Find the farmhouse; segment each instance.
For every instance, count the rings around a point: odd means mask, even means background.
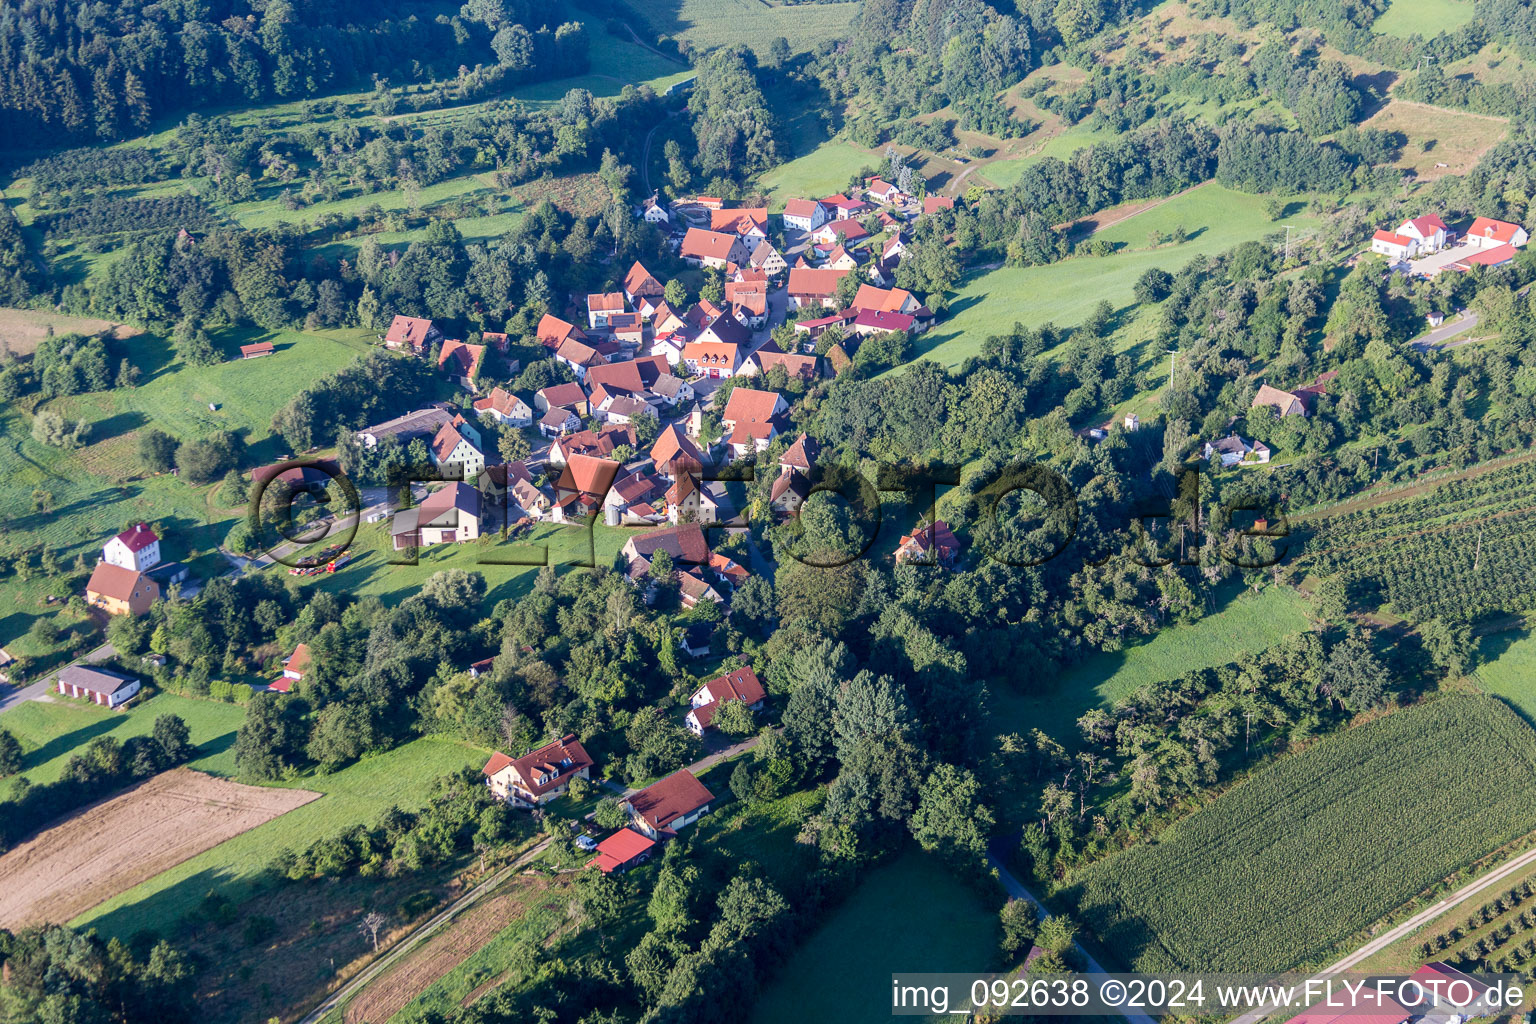
[[[538,430],[542,436],[553,439],[580,428],[581,421],[574,411],[565,406],[556,406],[549,409],[538,421]]]
[[[634,579],[649,569],[651,559],[657,551],[665,551],[674,562],[686,565],[703,565],[708,563],[710,552],[701,527],[694,522],[660,528],[635,535],[627,540],[621,552],[625,559],[630,577]]]
[[[870,232],[854,219],[830,221],[814,231],[811,236],[814,241],[826,245],[838,244],[843,245],[856,245],[870,238]]]
[[[766,238],[767,208],[736,208],[710,211],[710,230],[716,232],[733,233],[748,240],[748,245],[755,245],[756,241]]]
[[[120,533],[107,542],[103,549],[103,559],[110,564],[139,572],[147,570],[161,561],[159,538],[147,524],[141,522],[133,527]]]
[[[1251,409],[1267,406],[1274,409],[1277,416],[1282,417],[1297,415],[1305,417],[1307,413],[1306,404],[1298,395],[1272,387],[1264,383],[1258,390],[1251,404]]]
[[[783,368],[788,378],[811,382],[818,376],[818,361],[814,355],[787,354],[766,346],[753,354],[748,361],[749,366],[756,365],[764,374],[776,368]]]
[[[850,326],[851,332],[861,337],[898,331],[912,331],[916,323],[916,319],[908,314],[870,309],[859,309]]]
[[[898,288],[884,289],[862,284],[855,295],[852,305],[854,309],[906,314],[914,316],[921,316],[926,308],[910,291]]]
[[[750,256],[749,265],[764,272],[770,276],[776,276],[788,269],[788,265],[783,256],[766,240],[759,243]]]
[[[547,456],[551,465],[564,465],[571,457],[579,455],[606,459],[621,445],[633,446],[639,441],[635,429],[627,424],[610,423],[600,427],[595,431],[589,429],[579,431],[557,439]]]
[[[726,703],[739,700],[753,710],[760,710],[767,694],[750,665],[731,671],[707,683],[690,697],[691,709],[684,720],[690,731],[699,736],[710,727],[715,716]]]
[[[869,180],[865,193],[878,202],[889,204],[897,203],[906,197],[898,186],[877,177]]]
[[[673,422],[660,431],[648,454],[658,474],[672,480],[680,468],[685,472],[699,472],[706,460],[699,449],[677,424]],[[682,464],[679,468],[678,459]]]
[[[141,615],[160,597],[160,589],[157,583],[142,573],[106,562],[97,563],[86,586],[86,602],[113,615],[124,614]]]
[[[434,436],[442,426],[452,420],[454,414],[445,406],[435,406],[418,410],[385,422],[364,428],[355,435],[356,442],[371,449],[388,437],[393,437],[404,447],[417,438],[428,439]]]
[[[468,390],[475,390],[475,381],[480,371],[485,351],[484,345],[470,345],[458,340],[451,339],[444,342],[440,351],[438,362],[439,368],[445,370],[452,379]]]
[[[665,495],[666,512],[668,520],[674,524],[690,522],[713,523],[719,519],[719,503],[706,491],[701,488],[690,473],[682,472],[676,474]]]
[[[632,303],[641,298],[660,298],[664,293],[665,289],[662,283],[637,260],[633,264],[625,276],[622,287],[623,293]]]
[[[391,527],[393,550],[434,546],[443,543],[453,543],[477,539],[480,535],[480,492],[474,487],[462,482],[454,482],[429,494],[418,506],[396,512]]]
[[[555,485],[554,506],[557,522],[590,515],[603,506],[605,497],[611,488],[620,468],[619,464],[607,459],[585,454],[570,454]]]
[[[778,393],[737,386],[731,393],[721,417],[721,422],[727,433],[727,441],[738,458],[751,456],[757,452],[766,450],[773,438],[779,434],[782,418],[788,411],[788,405]]]
[[[273,354],[276,350],[272,342],[264,341],[240,346],[241,360],[256,358]]]
[[[584,342],[571,338],[561,343],[555,354],[555,359],[569,368],[578,381],[584,380],[588,369],[594,366],[602,365],[608,361],[596,348]]]
[[[935,520],[931,527],[919,526],[910,534],[900,538],[895,555],[896,563],[935,564],[952,569],[960,553],[960,543],[944,520]]]
[[[1438,215],[1431,214],[1405,220],[1393,231],[1378,230],[1373,237],[1370,251],[1387,257],[1395,262],[1417,258],[1444,248],[1447,240],[1447,228]]]
[[[816,269],[805,267],[791,268],[789,275],[788,290],[789,299],[797,309],[810,305],[832,307],[838,284],[849,271],[830,269]]]
[[[311,652],[307,644],[301,643],[296,646],[294,652],[284,661],[282,675],[267,687],[268,691],[281,692],[289,692],[293,684],[301,680],[307,672],[311,663]]]
[[[678,830],[696,821],[708,812],[713,795],[689,770],[683,769],[629,797],[625,802],[634,823],[644,834],[653,839],[674,836]]]
[[[112,708],[120,707],[141,690],[141,681],[116,672],[77,665],[72,665],[60,671],[57,678],[57,692],[63,695],[88,699],[97,704]]]
[[[567,735],[514,759],[500,752],[494,753],[482,770],[491,792],[501,799],[519,806],[533,807],[541,805],[564,794],[573,778],[588,779],[594,762],[573,733]]]
[[[475,410],[483,416],[489,416],[504,425],[516,427],[527,427],[533,423],[533,410],[518,396],[498,386],[494,388],[488,397],[477,400],[474,404]]]
[[[837,194],[823,199],[821,203],[828,211],[828,220],[837,220],[850,218],[870,209],[870,205],[858,199],[853,199],[841,194]]]
[[[1221,466],[1228,467],[1235,465],[1255,465],[1267,463],[1272,452],[1263,443],[1256,440],[1250,445],[1234,433],[1226,437],[1213,442],[1206,442],[1203,447],[1202,458],[1208,460],[1218,459]]]
[[[480,433],[461,416],[455,416],[452,421],[443,425],[429,446],[431,461],[445,479],[473,480],[478,477],[485,467],[485,457],[480,448]]]
[[[651,388],[651,393],[670,409],[683,402],[693,401],[694,393],[692,384],[670,373],[665,373],[658,378]]]
[[[827,209],[819,201],[806,199],[789,199],[786,204],[782,219],[785,227],[806,231],[812,231],[827,221]]]
[[[417,354],[423,354],[432,343],[442,339],[441,333],[429,319],[397,315],[393,319],[384,337],[386,346],[392,348],[408,347]]]
[[[656,845],[655,841],[630,828],[623,828],[603,840],[596,846],[596,855],[587,866],[596,866],[605,874],[620,872],[647,860]]]
[[[749,253],[740,236],[697,228],[690,228],[684,238],[679,255],[693,266],[722,268],[728,263],[743,263],[747,261]]]
[[[610,318],[615,314],[626,312],[626,301],[624,293],[620,292],[591,294],[587,295],[587,304],[589,327],[595,329],[608,328]]]
[[[1506,245],[1522,249],[1529,241],[1528,231],[1518,225],[1480,216],[1475,219],[1463,238],[1463,244],[1480,249],[1490,249]]]
[[[569,409],[580,415],[588,415],[588,397],[581,385],[573,382],[566,382],[541,389],[535,393],[535,409],[542,413],[561,407]]]

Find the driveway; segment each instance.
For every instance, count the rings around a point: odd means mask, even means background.
[[[1426,350],[1444,346],[1451,339],[1476,327],[1479,321],[1478,312],[1467,310],[1457,319],[1447,319],[1445,323],[1414,340],[1411,344],[1416,348]]]

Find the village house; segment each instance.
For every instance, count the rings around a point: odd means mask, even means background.
[[[848,326],[848,330],[859,337],[864,337],[898,331],[914,332],[917,321],[913,316],[901,313],[869,309],[858,309],[855,317]]]
[[[116,535],[107,542],[103,549],[103,559],[110,564],[138,572],[145,571],[161,562],[160,541],[152,528],[142,521],[131,528]]]
[[[57,692],[62,695],[78,698],[84,698],[96,704],[114,709],[122,706],[141,690],[141,681],[114,671],[77,665],[72,665],[60,670],[57,679]]]
[[[591,367],[598,366],[608,362],[607,358],[592,345],[573,339],[568,339],[561,344],[554,357],[557,361],[569,368],[578,381],[584,380],[587,372]]]
[[[744,372],[753,373],[760,372],[765,374],[776,368],[783,368],[788,379],[796,379],[809,383],[815,380],[818,375],[818,361],[815,356],[780,352],[769,343],[748,358]]]
[[[160,586],[152,579],[140,572],[107,562],[99,562],[85,586],[87,604],[101,609],[112,615],[126,614],[143,615],[160,596]]]
[[[696,267],[715,267],[724,268],[727,263],[742,263],[747,261],[749,252],[741,237],[733,233],[723,233],[697,228],[690,228],[684,238],[679,254],[684,261]]]
[[[711,211],[709,229],[714,232],[725,233],[733,233],[744,240],[749,250],[761,240],[767,238],[767,208],[734,208]]]
[[[580,429],[581,420],[569,407],[557,406],[549,409],[538,421],[537,428],[542,436],[552,439]]]
[[[752,710],[760,710],[766,697],[766,693],[754,671],[749,665],[733,670],[705,684],[690,697],[691,709],[684,720],[688,729],[697,736],[701,736],[710,727],[715,716],[725,704],[738,700]]]
[[[482,366],[485,349],[484,345],[470,345],[458,340],[449,340],[444,342],[440,351],[438,362],[439,368],[445,370],[452,379],[466,389],[472,391],[476,390],[475,382]]]
[[[682,354],[682,361],[690,373],[716,379],[734,377],[742,366],[739,344],[714,341],[697,341],[685,345]]]
[[[707,524],[717,522],[719,518],[719,504],[689,472],[678,472],[675,466],[673,481],[664,494],[666,517],[670,523],[676,524],[694,522]]]
[[[953,568],[960,554],[960,543],[944,520],[935,520],[931,527],[919,525],[911,534],[901,537],[894,557],[898,564],[909,562],[926,565],[935,564],[945,568]]]
[[[700,524],[685,523],[660,528],[630,536],[621,551],[630,580],[638,580],[649,571],[652,559],[658,551],[665,551],[677,566],[708,565],[710,552]]]
[[[641,203],[641,218],[648,223],[657,224],[670,224],[670,217],[665,205],[660,202],[658,195],[653,194]]]
[[[491,417],[502,425],[519,428],[531,426],[533,421],[533,411],[521,398],[497,385],[488,396],[474,402],[474,408],[479,415]]]
[[[442,334],[429,319],[397,315],[393,319],[384,336],[385,345],[390,348],[408,347],[418,355],[424,354],[431,344],[442,339]]]
[[[942,210],[953,210],[955,206],[954,198],[930,195],[924,197],[922,205],[922,215],[929,215]]]
[[[551,515],[556,522],[568,522],[594,515],[603,508],[605,499],[622,467],[618,463],[599,456],[574,452],[566,458],[554,488],[555,496]]]
[[[785,227],[809,232],[821,226],[827,219],[827,209],[818,200],[804,199],[791,199],[786,202],[782,220]]]
[[[767,449],[773,439],[780,431],[788,406],[780,394],[743,387],[737,387],[731,392],[721,416],[721,423],[726,435],[726,441],[736,458],[747,458]]]
[[[860,200],[854,199],[841,194],[837,194],[823,199],[819,202],[828,210],[828,220],[832,221],[848,219],[855,217],[870,209],[870,205]]]
[[[665,518],[664,510],[660,507],[665,485],[658,477],[642,468],[616,480],[603,498],[604,520],[608,526],[631,525],[659,525]]]
[[[659,338],[680,330],[686,327],[688,323],[664,301],[657,305],[651,317],[651,324],[654,335]]]
[[[906,198],[906,194],[897,186],[878,177],[869,180],[865,190],[866,194],[877,202],[885,204],[897,204]]]
[[[295,648],[292,654],[284,661],[282,674],[267,687],[268,691],[281,692],[290,692],[293,684],[303,679],[311,664],[311,652],[307,644],[299,643]]]
[[[626,274],[622,286],[623,294],[633,304],[637,304],[640,299],[646,298],[658,300],[664,295],[665,286],[637,260],[632,265]]]
[[[705,577],[702,571],[697,567],[691,567],[676,574],[679,593],[679,603],[685,610],[694,608],[702,601],[708,601],[718,605],[725,605],[725,598]]]
[[[482,769],[488,788],[500,799],[521,807],[534,807],[542,805],[566,793],[572,780],[576,778],[589,779],[594,762],[574,734],[569,734],[514,759],[498,751],[494,753]]]
[[[434,437],[443,425],[450,422],[454,415],[446,405],[434,405],[358,431],[354,436],[357,443],[367,448],[376,447],[384,438],[393,437],[404,447],[419,438],[425,440]]]
[[[1371,251],[1387,257],[1394,262],[1414,259],[1437,251],[1445,247],[1447,240],[1447,228],[1438,215],[1431,214],[1405,220],[1393,231],[1378,230],[1373,236]]]
[[[823,268],[838,270],[853,270],[859,266],[859,262],[842,245],[834,245],[822,263]]]
[[[606,329],[609,325],[610,318],[615,314],[626,312],[626,299],[622,292],[588,294],[587,305],[589,329]]]
[[[851,305],[853,309],[906,314],[916,317],[926,312],[926,307],[908,290],[896,288],[884,289],[862,284],[857,291]]]
[[[1251,404],[1250,408],[1269,407],[1273,409],[1278,417],[1297,416],[1305,417],[1308,411],[1305,403],[1298,395],[1275,388],[1267,384],[1261,384]]]
[[[695,390],[689,382],[670,373],[666,373],[659,377],[650,390],[660,403],[668,408],[674,408],[681,403],[692,402]]]
[[[1256,440],[1250,445],[1234,433],[1225,438],[1205,443],[1202,450],[1202,458],[1208,461],[1219,461],[1220,466],[1227,467],[1238,465],[1259,465],[1269,462],[1271,453],[1267,446]]]
[[[792,304],[797,308],[809,306],[827,307],[835,304],[835,296],[839,282],[847,275],[848,271],[831,269],[819,269],[795,267],[789,271],[788,296]]]
[[[1516,248],[1524,248],[1529,240],[1528,232],[1518,225],[1481,216],[1476,218],[1471,226],[1463,237],[1463,244],[1479,249],[1492,249],[1506,245]]]
[[[440,428],[429,448],[431,460],[443,479],[475,480],[485,468],[486,459],[481,449],[481,434],[459,414]]]
[[[855,220],[849,219],[829,222],[812,232],[811,237],[815,242],[825,245],[837,244],[847,246],[858,245],[871,237],[870,232]]]
[[[589,415],[588,395],[579,383],[566,382],[541,389],[535,393],[535,409],[541,413],[563,407],[571,410],[581,416]]]
[[[658,475],[670,481],[681,472],[700,473],[706,460],[702,452],[677,424],[673,423],[661,429],[649,452],[649,456]]]
[[[626,798],[625,804],[636,827],[653,840],[673,836],[680,829],[695,822],[709,811],[714,796],[688,769],[683,769]]]
[[[266,341],[239,346],[242,360],[256,358],[273,354],[275,350],[274,343]]]
[[[508,336],[504,333],[487,331],[482,333],[481,338],[482,343],[488,347],[494,348],[499,352],[505,354],[509,346],[509,341]]]
[[[772,244],[764,240],[752,251],[748,264],[755,269],[762,271],[771,277],[776,277],[788,269],[788,264],[784,258]]]
[[[536,328],[536,337],[543,346],[551,352],[557,352],[563,343],[570,340],[585,341],[585,334],[573,324],[549,314],[544,314]]]
[[[648,860],[656,845],[654,840],[630,828],[622,828],[597,844],[594,858],[588,862],[588,867],[596,866],[605,874],[621,872]]]
[[[608,327],[614,340],[632,353],[643,343],[644,333],[641,314],[637,312],[613,313],[609,319]]]
[[[455,543],[477,539],[480,535],[480,492],[474,487],[461,481],[433,491],[417,506],[395,512],[391,527],[393,550],[428,547],[444,543]]]
[[[578,455],[607,459],[622,445],[633,448],[638,442],[637,432],[632,425],[610,422],[595,429],[586,429],[567,434],[556,439],[547,456],[549,464],[557,466],[566,464],[571,457]]]

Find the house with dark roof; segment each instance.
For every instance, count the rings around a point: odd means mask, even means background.
[[[62,695],[87,699],[94,703],[111,708],[119,708],[141,690],[141,680],[112,671],[79,665],[70,665],[59,672],[56,685],[57,692]]]
[[[426,440],[434,437],[441,427],[453,419],[454,414],[448,406],[440,404],[412,412],[381,423],[363,428],[354,435],[357,443],[365,447],[373,448],[386,438],[394,437],[403,448],[418,438]]]
[[[1237,465],[1261,465],[1269,462],[1271,451],[1261,442],[1256,440],[1250,445],[1234,432],[1227,437],[1204,443],[1202,451],[1202,458],[1208,461],[1214,461],[1225,467]]]
[[[686,716],[685,722],[690,731],[699,737],[710,727],[715,716],[724,705],[733,701],[743,702],[752,710],[760,710],[766,698],[766,692],[750,665],[732,670],[700,687],[690,698],[691,709]]]
[[[494,753],[482,770],[489,790],[500,799],[521,807],[537,807],[566,793],[571,781],[576,778],[589,779],[594,762],[574,734],[569,734],[515,758],[499,752]]]
[[[961,546],[948,524],[942,520],[935,520],[931,526],[919,525],[909,534],[900,538],[895,555],[896,563],[933,564],[952,569],[960,557]]]
[[[701,526],[696,523],[684,523],[635,534],[628,539],[621,551],[632,579],[649,569],[651,561],[658,551],[665,551],[674,563],[685,565],[708,565],[710,551]]]
[[[709,811],[714,795],[688,769],[683,769],[626,798],[625,804],[631,815],[633,824],[649,838],[658,839],[675,835],[676,831],[695,822]]]

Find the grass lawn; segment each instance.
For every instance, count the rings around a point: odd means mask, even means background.
[[[1449,110],[1424,104],[1391,100],[1365,123],[1365,127],[1401,134],[1406,140],[1395,166],[1414,171],[1417,176],[1426,180],[1469,172],[1485,153],[1508,134],[1508,123],[1504,119]]]
[[[1480,665],[1474,674],[1486,692],[1500,697],[1512,705],[1527,721],[1536,722],[1536,637],[1522,629],[1487,635],[1481,638],[1479,648]]]
[[[1371,26],[1376,31],[1390,36],[1405,37],[1420,35],[1427,39],[1444,32],[1451,32],[1470,22],[1474,13],[1473,0],[1393,0],[1388,9]]]
[[[1231,598],[1220,610],[1188,625],[1171,625],[1159,631],[1149,640],[1120,651],[1096,653],[1064,673],[1051,693],[1022,694],[1000,686],[991,692],[991,717],[995,733],[1024,732],[1037,727],[1070,747],[1077,742],[1076,719],[1093,706],[1108,705],[1152,683],[1175,679],[1190,671],[1222,665],[1273,646],[1288,636],[1311,629],[1304,597],[1289,588],[1268,587],[1256,595],[1245,593]]]
[[[58,780],[70,755],[82,752],[89,742],[100,736],[110,736],[120,742],[134,736],[151,734],[156,717],[172,713],[183,719],[189,728],[191,741],[200,749],[188,766],[218,776],[232,777],[235,770],[233,754],[234,736],[245,715],[243,706],[170,694],[159,694],[146,701],[134,703],[126,712],[110,710],[62,696],[52,701],[28,701],[5,713],[0,724],[21,742],[24,752],[22,775],[35,785]]]
[[[915,341],[916,356],[930,356],[951,367],[980,352],[986,336],[1008,331],[1016,321],[1032,326],[1051,321],[1060,327],[1079,323],[1103,299],[1121,310],[1132,305],[1135,282],[1146,270],[1157,267],[1175,271],[1195,255],[1216,253],[1248,240],[1260,239],[1289,225],[1306,231],[1316,223],[1313,218],[1295,213],[1274,223],[1262,209],[1266,196],[1242,194],[1211,183],[1177,196],[1156,207],[1097,232],[1095,236],[1118,246],[1114,254],[1104,257],[1078,257],[1042,267],[1004,268],[974,273],[962,283],[945,318]],[[1149,247],[1150,231],[1166,232],[1181,225],[1189,235],[1184,244]]]
[[[301,776],[275,785],[323,793],[323,797],[229,840],[92,909],[73,923],[97,928],[104,936],[128,937],[146,927],[168,934],[180,917],[192,909],[209,890],[220,889],[236,903],[244,899],[274,855],[283,848],[300,848],[355,823],[370,822],[391,805],[413,810],[424,803],[433,779],[447,772],[482,763],[488,752],[470,745],[426,736],[356,763],[336,773]]]
[[[777,1024],[807,1017],[851,1023],[889,1021],[891,976],[894,971],[955,972],[988,970],[997,958],[997,915],[974,890],[961,883],[937,858],[914,851],[869,874],[854,893],[798,949],[763,992],[750,1019],[756,1024]]]
[[[878,154],[842,140],[829,140],[807,154],[777,167],[762,176],[759,183],[774,196],[774,209],[781,210],[785,200],[800,197],[819,198],[841,192],[851,177],[867,167],[882,167],[886,161]]]
[[[846,37],[851,21],[859,5],[853,2],[774,6],[759,0],[631,0],[630,4],[654,31],[687,39],[701,50],[743,44],[763,55],[776,37],[785,36],[793,52],[805,51],[824,41]],[[637,25],[637,32],[644,38],[645,29]]]
[[[429,576],[446,569],[459,568],[483,574],[487,582],[487,609],[502,599],[521,597],[529,591],[545,558],[557,568],[585,561],[589,555],[588,533],[581,527],[543,524],[516,540],[502,542],[494,533],[476,542],[421,548],[417,565],[390,564],[403,555],[392,550],[386,523],[360,525],[351,547],[352,561],[336,573],[304,578],[302,584],[360,596],[375,595],[392,605],[416,593]],[[609,567],[632,531],[627,528],[612,528],[597,524],[590,542],[595,552],[595,565]],[[525,560],[530,564],[514,565],[486,564],[489,559]]]
[[[1038,134],[1022,140],[1021,146],[1037,145],[1035,149],[1024,156],[995,160],[980,167],[976,173],[1002,188],[1012,186],[1027,167],[1048,157],[1054,157],[1066,161],[1076,150],[1116,138],[1114,133],[1094,130],[1083,124],[1066,127],[1040,141]]]

